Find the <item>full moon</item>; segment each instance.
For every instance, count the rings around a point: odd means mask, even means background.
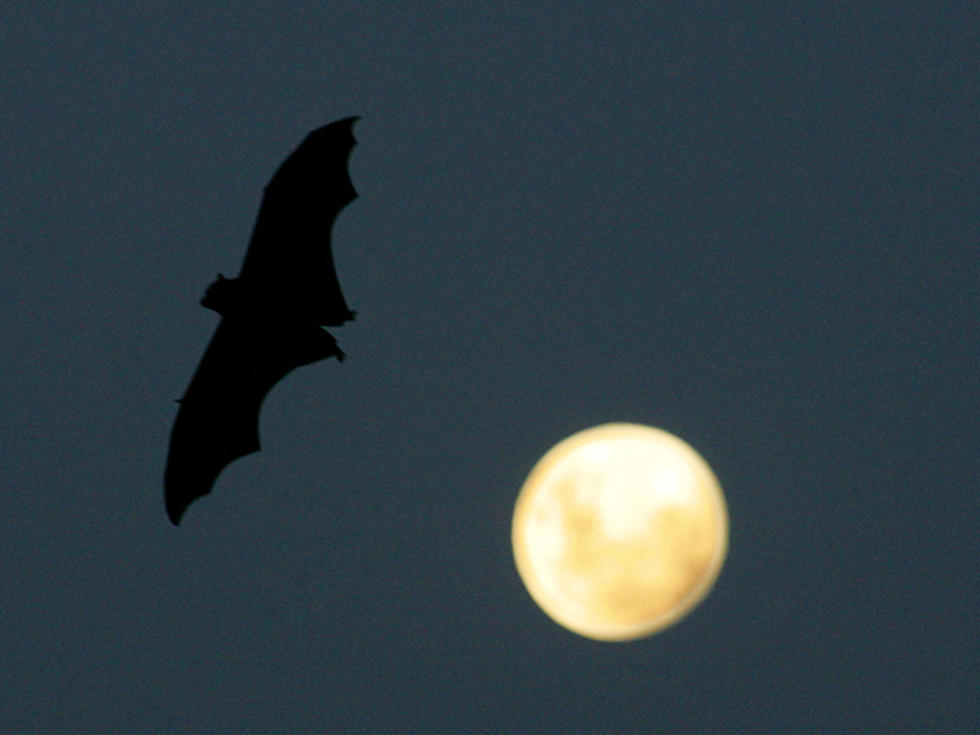
[[[728,515],[720,485],[706,461],[684,441],[662,430],[636,424],[616,423],[589,428],[558,443],[535,465],[519,493],[513,518],[512,539],[517,569],[532,598],[557,623],[578,634],[598,640],[623,641],[643,637],[664,629],[691,611],[708,593],[721,569],[728,546]]]

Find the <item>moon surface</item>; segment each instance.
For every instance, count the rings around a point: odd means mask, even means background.
[[[598,640],[623,641],[643,637],[671,625],[692,610],[708,593],[721,569],[728,547],[728,515],[721,487],[706,461],[684,441],[662,430],[637,424],[615,423],[589,428],[558,443],[535,465],[520,492],[513,517],[512,540],[517,569],[534,601],[557,623],[581,635]]]

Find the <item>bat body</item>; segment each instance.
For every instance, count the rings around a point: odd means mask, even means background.
[[[341,292],[330,249],[330,230],[339,212],[357,196],[347,171],[347,160],[355,142],[351,128],[357,118],[346,118],[313,131],[277,170],[265,191],[251,239],[239,277],[231,280],[220,275],[208,288],[200,303],[223,317],[185,393],[172,430],[164,481],[166,511],[176,526],[192,501],[209,493],[220,472],[234,460],[259,450],[258,420],[262,402],[273,386],[295,368],[332,357],[345,358],[333,337],[322,326],[339,326],[354,318]]]

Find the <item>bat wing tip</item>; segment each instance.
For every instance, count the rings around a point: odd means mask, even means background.
[[[175,527],[179,526],[183,516],[188,506],[185,504],[178,504],[172,501],[172,499],[168,497],[166,500],[166,512],[170,521]]]
[[[330,141],[335,144],[347,144],[351,150],[357,142],[354,133],[353,127],[358,121],[362,119],[360,115],[355,115],[332,122],[310,132],[304,142],[311,142],[311,140],[322,141]]]

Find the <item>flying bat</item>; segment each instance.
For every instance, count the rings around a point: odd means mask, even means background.
[[[191,502],[209,493],[220,472],[232,461],[260,450],[258,418],[261,404],[274,385],[298,367],[333,357],[341,361],[346,357],[324,326],[339,326],[355,318],[341,292],[329,243],[332,226],[340,211],[357,197],[346,166],[355,142],[352,129],[356,116],[313,130],[277,170],[266,188],[239,277],[232,279],[221,275],[208,287],[200,303],[223,317],[180,403],[172,431],[164,480],[166,512],[176,526]]]

